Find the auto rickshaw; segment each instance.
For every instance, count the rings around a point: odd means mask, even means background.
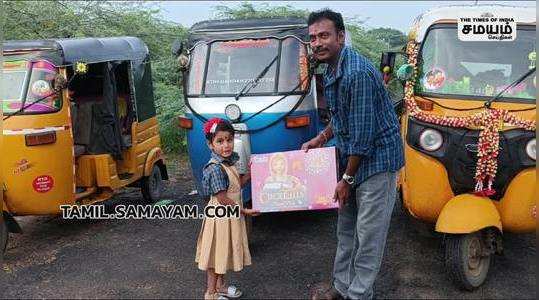
[[[535,9],[490,5],[439,7],[425,13],[414,21],[406,48],[408,63],[397,70],[397,75],[404,83],[403,113],[400,119],[402,136],[405,146],[405,166],[400,174],[399,183],[403,205],[413,217],[435,225],[435,230],[444,235],[446,269],[455,283],[466,290],[474,290],[486,280],[492,254],[502,254],[502,236],[504,232],[526,233],[536,231],[536,137],[535,133],[536,99],[535,54],[536,18]],[[512,41],[463,41],[458,38],[458,19],[468,12],[488,17],[510,14],[516,23],[516,38]],[[381,66],[384,72],[390,74],[396,53],[384,53]]]
[[[5,221],[0,224],[0,231],[22,232],[13,216],[60,214],[60,205],[90,205],[110,199],[118,189],[128,186],[140,187],[144,201],[155,202],[160,198],[163,186],[162,181],[168,177],[161,146],[155,107],[148,47],[139,39],[134,37],[117,37],[111,38],[54,39],[48,40],[5,41],[1,96],[3,111],[3,136],[1,170],[4,180],[3,216]]]
[[[316,71],[314,62],[309,58],[308,37],[308,28],[305,18],[252,18],[239,20],[213,20],[200,22],[190,27],[187,43],[178,43],[173,46],[173,53],[178,56],[183,75],[182,80],[186,110],[184,115],[179,118],[179,126],[186,130],[188,152],[194,176],[200,191],[203,167],[211,156],[202,131],[203,123],[214,116],[229,120],[236,130],[234,147],[240,158],[237,165],[240,174],[245,173],[251,154],[276,152],[300,149],[302,143],[314,137],[329,121],[329,115],[322,91],[322,76]],[[246,203],[251,197],[249,188],[243,190],[243,199]]]

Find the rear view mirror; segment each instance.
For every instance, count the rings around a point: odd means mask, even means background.
[[[380,71],[384,74],[392,74],[395,63],[396,52],[383,52],[382,54],[380,66]]]
[[[413,75],[414,69],[412,65],[410,64],[403,64],[397,71],[397,78],[402,81],[406,81],[410,79]]]
[[[53,82],[53,89],[57,92],[58,92],[66,88],[67,86],[67,79],[61,74],[56,74],[56,75]]]
[[[180,70],[185,71],[189,68],[190,61],[190,57],[184,54],[181,54],[178,58],[178,65],[179,63]]]
[[[183,50],[184,46],[183,42],[179,40],[175,40],[172,45],[171,50],[172,50],[172,54],[177,57],[178,56],[180,55]]]

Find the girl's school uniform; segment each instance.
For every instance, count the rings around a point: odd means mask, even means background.
[[[249,250],[244,216],[240,214],[240,218],[204,218],[198,238],[195,262],[198,262],[198,268],[202,270],[213,268],[216,274],[225,274],[228,270],[241,271],[243,267],[251,264],[251,256]],[[207,205],[211,205],[216,206],[220,205],[217,199],[214,195],[219,191],[226,190],[228,198],[236,202],[242,209],[240,177],[234,165],[238,158],[237,153],[233,153],[231,157],[227,159],[223,158],[213,152],[210,160],[204,168],[204,176],[203,183],[204,193],[211,195]]]

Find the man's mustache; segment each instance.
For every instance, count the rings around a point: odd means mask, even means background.
[[[327,51],[328,49],[324,47],[318,47],[313,49],[313,53],[317,54],[322,51]]]

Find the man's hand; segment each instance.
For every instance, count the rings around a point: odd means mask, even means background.
[[[323,144],[321,139],[320,136],[317,136],[307,142],[302,144],[301,149],[302,150],[303,150],[306,152],[308,152],[308,150],[314,148],[318,148],[322,146]]]
[[[345,207],[344,206],[350,195],[350,185],[343,180],[340,180],[337,184],[335,191],[334,197],[334,201],[338,201],[339,203],[339,208]]]
[[[261,214],[259,211],[251,209],[245,208],[243,208],[242,211],[243,214],[249,216],[257,216]]]

